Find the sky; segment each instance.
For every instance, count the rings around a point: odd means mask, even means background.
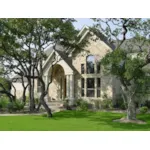
[[[91,26],[92,26],[94,22],[93,23],[92,19],[88,18],[74,18],[78,21],[76,22],[74,22],[74,24],[75,28],[81,30],[81,29],[84,25]]]

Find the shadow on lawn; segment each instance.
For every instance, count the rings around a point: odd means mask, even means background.
[[[143,131],[150,131],[150,124],[149,119],[150,121],[150,115],[146,114],[147,115],[143,115],[137,116],[137,118],[146,122],[148,123],[146,124],[141,124],[129,123],[125,123],[113,122],[113,120],[118,119],[122,118],[121,117],[117,117],[119,118],[112,116],[110,113],[110,116],[96,117],[89,120],[92,121],[99,123],[97,124],[100,125],[108,125],[113,129],[115,129],[115,131],[126,131],[124,130],[129,131],[140,131],[138,130]]]
[[[148,123],[146,124],[141,124],[127,123],[123,123],[113,122],[113,120],[118,119],[119,119],[125,116],[125,114],[116,113],[104,112],[91,112],[73,111],[63,111],[61,112],[55,113],[53,119],[56,120],[70,118],[85,118],[89,121],[93,121],[97,123],[98,125],[102,126],[102,125],[106,126],[108,125],[116,131],[118,130],[125,131],[125,130],[127,131],[131,130],[130,131],[142,130],[140,131],[149,130],[150,130],[150,114],[140,115],[137,116],[137,118],[146,122]]]
[[[88,112],[80,111],[63,111],[55,113],[54,112],[53,118],[58,119],[73,118],[87,118],[96,114],[95,112],[90,112],[86,111]]]

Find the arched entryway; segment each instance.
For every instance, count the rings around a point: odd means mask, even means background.
[[[65,74],[64,70],[62,66],[58,64],[54,65],[52,70],[49,71],[52,71],[52,82],[49,87],[49,96],[50,100],[61,100],[65,99],[66,95],[66,81]]]

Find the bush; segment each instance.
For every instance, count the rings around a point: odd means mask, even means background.
[[[104,99],[101,103],[101,107],[104,109],[112,109],[113,107],[112,100],[110,99]]]
[[[80,106],[81,110],[86,111],[88,110],[88,103],[86,101],[82,101],[80,104]]]
[[[9,112],[14,112],[18,111],[23,110],[24,106],[24,104],[23,104],[19,101],[14,101],[16,102],[8,103],[7,108]]]
[[[24,108],[24,104],[18,100],[18,101],[15,102],[16,108],[18,111],[25,109]]]
[[[126,104],[125,104],[123,99],[121,95],[118,95],[116,99],[115,100],[116,103],[114,107],[117,108],[119,108],[123,110],[126,110]]]
[[[36,104],[39,104],[39,98],[36,98],[34,99]]]
[[[102,101],[100,100],[94,100],[93,103],[94,101],[94,105],[96,109],[101,109],[102,107],[101,108]]]
[[[144,106],[140,108],[140,113],[143,114],[147,113],[148,109],[148,107],[146,106]]]
[[[145,100],[145,102],[143,102],[143,105],[149,108],[150,108],[150,101],[149,100]]]
[[[24,108],[24,104],[20,102],[22,101],[18,100],[17,100],[13,102],[10,102],[9,98],[5,96],[1,96],[0,99],[0,109],[2,110],[6,110],[10,112],[17,111],[19,111],[23,109]]]
[[[17,108],[15,104],[13,103],[8,103],[7,107],[8,111],[9,112],[13,112],[17,111]]]
[[[76,101],[76,104],[75,104],[77,108],[76,109],[76,110],[83,111],[87,111],[89,106],[88,102],[85,101],[81,99],[80,99]]]
[[[69,105],[69,101],[70,100],[66,99],[63,101],[63,107],[68,110],[71,110],[71,107]]]
[[[7,106],[9,103],[9,98],[5,96],[1,96],[0,99],[0,109],[4,109],[8,107]]]

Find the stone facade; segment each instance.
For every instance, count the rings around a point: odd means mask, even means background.
[[[75,67],[79,74],[76,74],[75,79],[75,98],[79,98],[80,97],[87,100],[94,99],[102,99],[103,95],[106,94],[107,94],[108,97],[112,97],[112,78],[108,76],[107,77],[102,74],[102,67],[100,73],[91,74],[87,74],[86,72],[87,64],[86,62],[87,56],[91,56],[90,55],[99,57],[101,60],[108,52],[112,51],[111,48],[102,41],[100,39],[95,41],[91,40],[94,38],[92,36],[89,40],[89,44],[88,45],[83,52],[77,54],[73,54],[72,59],[72,63],[74,67]],[[99,97],[96,96],[96,88],[95,91],[95,96],[90,98],[86,96],[86,89],[87,85],[86,80],[88,78],[95,78],[96,81],[96,78],[100,78],[101,80],[101,84],[100,88],[101,96]],[[81,78],[84,78],[85,80],[85,95],[83,98],[81,95]],[[85,66],[85,73],[83,74],[81,74],[81,64],[84,64]],[[97,86],[95,81],[95,83],[95,89]],[[95,66],[95,73],[96,71],[96,64]]]

